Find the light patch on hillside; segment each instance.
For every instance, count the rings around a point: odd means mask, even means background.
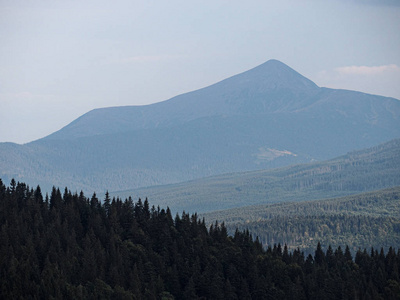
[[[256,155],[257,159],[263,161],[271,161],[279,157],[286,156],[291,155],[289,156],[294,156],[296,157],[298,155],[286,150],[280,150],[269,148],[265,149],[264,147],[260,147],[258,150],[258,152]]]

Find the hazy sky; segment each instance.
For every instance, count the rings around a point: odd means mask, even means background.
[[[320,86],[349,89],[393,97],[400,99],[400,1],[369,0],[305,1],[269,1],[220,1],[216,0],[188,1],[110,1],[44,0],[36,1],[0,0],[0,142],[7,141],[25,143],[45,136],[61,128],[91,109],[110,106],[139,105],[162,101],[176,95],[203,87],[254,67],[272,58],[282,61]]]

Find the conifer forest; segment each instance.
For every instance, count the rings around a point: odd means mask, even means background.
[[[107,192],[102,198],[94,194],[88,198],[83,192],[73,193],[66,188],[63,192],[54,187],[50,195],[43,195],[39,186],[32,188],[13,179],[8,187],[0,179],[0,299],[7,299],[400,299],[400,249],[360,249],[354,253],[347,246],[323,249],[318,242],[312,254],[305,255],[301,249],[288,250],[287,246],[283,244],[263,246],[260,241],[246,230],[229,235],[225,224],[216,222],[209,226],[195,214],[182,213],[172,216],[170,209],[151,206],[148,200],[110,198]]]

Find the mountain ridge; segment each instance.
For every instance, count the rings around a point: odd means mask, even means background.
[[[145,129],[157,127],[162,123],[168,126],[182,123],[173,119],[182,118],[184,123],[205,116],[233,114],[243,113],[243,107],[252,103],[245,103],[239,107],[237,102],[243,99],[244,93],[267,93],[264,97],[270,96],[267,92],[285,90],[294,91],[301,94],[311,90],[316,93],[319,87],[314,83],[283,63],[277,60],[269,60],[261,65],[239,74],[230,77],[204,88],[179,95],[164,101],[142,106],[132,106],[112,107],[95,109],[85,114],[58,131],[44,138],[63,138],[63,131],[78,131],[78,133],[66,133],[71,138],[84,136],[85,125],[89,122],[84,122],[83,126],[79,126],[79,122],[82,122],[85,118],[91,120],[105,117],[105,113],[109,114],[113,122],[118,122],[122,126],[127,126],[130,130]],[[101,130],[97,130],[94,134],[104,133],[109,131],[101,124],[96,124],[96,128]],[[238,100],[234,95],[238,92],[242,94]],[[229,96],[229,102],[223,101],[225,96]],[[91,135],[94,133],[89,131],[87,135]],[[115,133],[112,129],[109,133]],[[168,118],[166,115],[173,116]]]
[[[340,106],[331,99],[339,97],[346,98],[348,101],[340,101],[341,106],[353,104],[352,111],[357,114],[359,105],[364,103],[354,103],[357,98],[364,98],[369,100],[372,106],[377,106],[372,102],[392,102],[397,99],[358,92],[338,89],[320,88],[314,83],[283,63],[276,60],[270,60],[265,63],[242,73],[230,77],[207,87],[179,95],[164,101],[147,105],[114,107],[95,109],[85,114],[58,131],[41,139],[67,139],[95,135],[130,131],[153,128],[177,126],[203,117],[260,114],[311,112],[321,106],[323,110],[328,105]],[[399,100],[397,105],[385,104],[389,107],[386,112],[392,112],[398,120],[400,115]],[[350,93],[352,99],[348,99]]]

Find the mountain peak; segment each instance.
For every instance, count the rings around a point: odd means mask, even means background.
[[[317,89],[318,87],[315,83],[300,74],[285,64],[276,59],[272,59],[260,65],[247,71],[232,77],[228,80],[236,79],[235,84],[244,85],[251,85],[261,87],[265,90],[278,90],[283,89],[298,90],[300,91]]]
[[[271,59],[267,61],[258,66],[259,67],[263,66],[268,67],[285,68],[292,69],[289,66],[282,62],[276,59]],[[256,66],[255,68],[257,68]]]

